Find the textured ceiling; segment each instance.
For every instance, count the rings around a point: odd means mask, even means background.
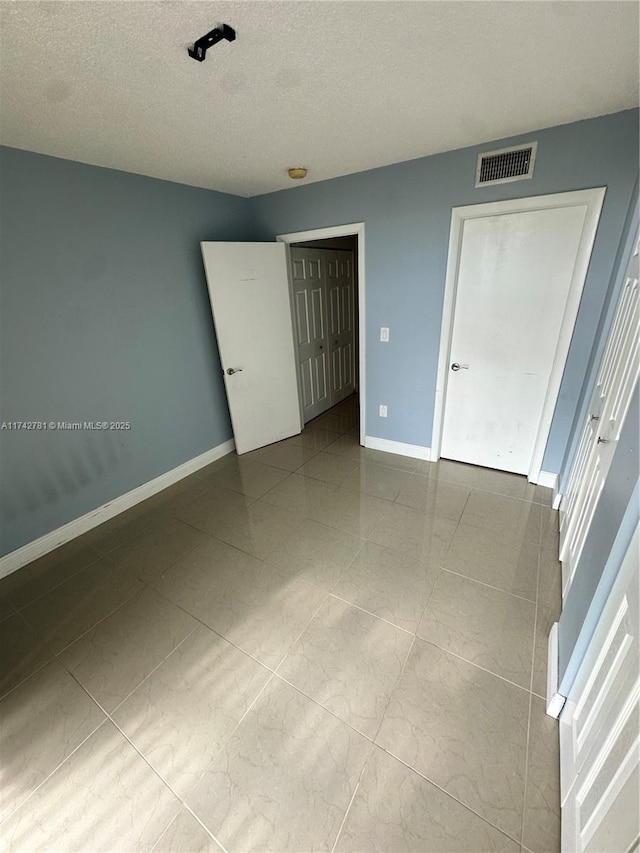
[[[294,185],[285,172],[292,165],[308,166],[310,182],[629,108],[638,104],[638,5],[634,2],[496,2],[426,2],[389,2],[312,0],[219,2],[112,2],[1,0],[0,143],[84,162],[249,196]],[[188,58],[186,47],[223,21],[237,29],[237,41],[214,46],[203,64]]]

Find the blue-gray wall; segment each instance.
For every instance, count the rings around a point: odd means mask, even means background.
[[[251,228],[247,201],[233,196],[5,148],[0,153],[1,421],[131,421],[129,432],[0,432],[2,475],[0,554],[4,554],[216,446],[232,436],[198,241],[251,239]]]
[[[366,222],[367,432],[371,435],[423,446],[431,444],[433,407],[451,208],[460,205],[606,185],[604,208],[544,462],[545,471],[559,472],[580,403],[584,403],[587,373],[602,318],[638,170],[637,110],[633,110],[288,190],[249,200],[6,148],[0,150],[0,258],[2,329],[0,420],[131,421],[130,433],[0,432],[3,476],[0,554],[6,553],[228,439],[231,432],[198,245],[201,240],[273,239],[275,234],[358,221]],[[538,155],[534,180],[475,190],[473,186],[477,151],[537,138]],[[376,340],[379,326],[391,326],[391,343],[382,345]],[[376,417],[380,401],[390,406],[387,421]]]
[[[518,197],[606,186],[607,192],[584,292],[542,468],[555,474],[560,470],[606,294],[638,170],[638,110],[630,111],[544,130],[521,137],[493,142],[254,198],[250,201],[257,239],[272,239],[276,234],[360,221],[366,224],[366,423],[368,435],[430,447],[451,207]],[[539,140],[534,179],[474,190],[477,152],[534,139]],[[379,344],[379,326],[391,327],[390,344]],[[389,414],[386,420],[377,417],[378,403],[387,403]]]

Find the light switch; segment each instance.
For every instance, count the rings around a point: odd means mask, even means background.
[[[389,340],[389,327],[381,327],[380,332],[380,341],[383,342],[388,342]]]
[[[387,405],[383,404],[379,404],[379,417],[386,418],[387,416]]]

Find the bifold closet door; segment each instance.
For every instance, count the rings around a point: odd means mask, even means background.
[[[295,247],[290,248],[295,329],[303,415],[305,423],[353,393],[355,386],[355,285],[353,255],[352,251]]]
[[[613,457],[640,370],[640,299],[639,286],[640,234],[629,262],[622,291],[620,295],[611,329],[607,341],[580,440],[560,508],[560,556],[563,566],[563,595],[566,595],[573,580]]]
[[[560,717],[561,796],[562,808],[562,852],[567,853],[597,853],[636,850],[640,827],[640,698],[639,543],[640,531],[636,529]]]
[[[329,331],[331,355],[332,405],[336,404],[354,392],[355,383],[355,335],[354,331],[355,319],[355,288],[352,251],[336,251],[326,257],[326,275],[328,294],[329,318]]]
[[[332,405],[329,372],[329,345],[327,321],[327,292],[325,278],[325,255],[319,250],[292,247],[290,251],[293,298],[293,306],[298,365],[300,380],[300,391],[304,424],[316,417]]]

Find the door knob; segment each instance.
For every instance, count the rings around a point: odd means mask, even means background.
[[[590,417],[590,422],[594,421],[598,421],[600,418],[600,416],[599,415],[591,414]]]
[[[227,370],[227,374],[230,375],[232,375],[238,372],[242,372],[242,368],[228,368]]]
[[[466,364],[462,364],[462,365],[456,362],[455,362],[451,364],[451,370],[456,372],[460,370],[461,369],[468,369],[470,365]]]
[[[609,443],[610,440],[602,438],[603,437],[598,437],[597,442],[597,444],[604,443]]]

